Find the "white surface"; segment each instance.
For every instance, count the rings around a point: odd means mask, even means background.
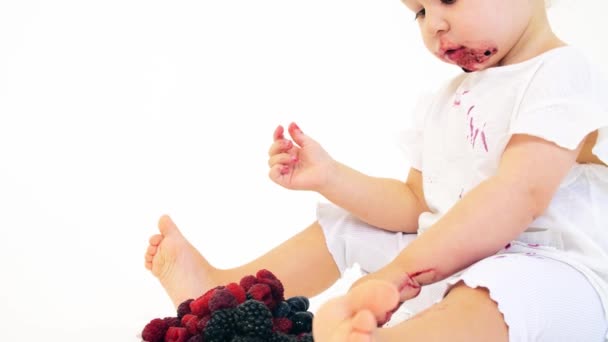
[[[0,340],[15,341],[57,340],[76,341],[130,341],[151,318],[175,314],[159,283],[143,268],[143,253],[160,215],[167,212],[212,263],[225,268],[255,257],[298,231],[312,221],[317,195],[284,191],[267,179],[266,153],[275,125],[297,121],[304,131],[316,138],[337,158],[367,173],[404,178],[408,168],[390,136],[408,121],[407,113],[418,93],[457,71],[435,60],[423,49],[412,14],[397,0],[369,1],[184,1],[178,2],[111,0],[105,2],[6,0],[0,2],[0,216],[2,273],[0,283]],[[601,61],[608,60],[605,32],[599,29],[606,11],[606,0],[559,1],[552,10],[557,30],[568,40],[589,49]],[[344,291],[347,282],[339,284],[327,295]]]

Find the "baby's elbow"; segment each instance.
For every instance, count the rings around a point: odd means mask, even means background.
[[[518,210],[522,214],[533,220],[542,215],[548,207],[554,194],[555,190],[549,189],[549,187],[523,179],[515,179],[508,177],[501,177],[499,176],[494,179],[497,183],[498,188],[502,190],[506,195],[505,198],[508,198],[508,202],[514,205]]]

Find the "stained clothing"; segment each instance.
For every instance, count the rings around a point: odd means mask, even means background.
[[[423,234],[469,191],[486,179],[496,174],[501,157],[510,138],[517,133],[535,136],[572,150],[591,132],[598,131],[598,138],[592,151],[603,163],[608,163],[608,81],[593,64],[576,48],[568,46],[554,49],[521,63],[459,75],[420,107],[416,115],[417,123],[405,138],[405,147],[409,152],[413,167],[422,171],[425,199],[431,211],[423,213],[419,219],[419,234]],[[595,164],[575,164],[562,182],[544,214],[536,219],[514,242],[520,251],[563,261],[583,273],[600,296],[606,317],[608,317],[608,167]]]
[[[469,191],[485,180],[496,174],[501,157],[511,137],[515,134],[525,134],[542,138],[572,151],[590,132],[598,131],[598,137],[592,152],[604,163],[608,163],[608,81],[592,63],[576,48],[567,46],[551,50],[524,62],[459,75],[430,97],[421,101],[415,112],[413,128],[404,133],[404,145],[412,166],[422,172],[425,199],[430,210],[419,217],[418,236],[435,223]],[[544,214],[536,219],[518,238],[498,253],[520,255],[541,259],[549,259],[569,265],[568,269],[578,271],[596,292],[603,309],[603,332],[608,314],[608,167],[594,164],[575,164],[562,182]],[[372,272],[391,261],[416,235],[389,232],[373,228],[332,206],[320,205],[317,217],[325,233],[328,247],[340,270],[358,262],[365,272]],[[466,275],[472,266],[454,277]],[[513,274],[522,277],[526,274]]]

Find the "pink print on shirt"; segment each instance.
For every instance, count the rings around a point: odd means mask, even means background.
[[[453,106],[458,107],[456,106],[460,106],[461,102],[462,96],[468,93],[470,91],[466,90],[461,93],[456,93],[455,98],[453,102]]]
[[[480,126],[476,124],[474,117],[471,113],[475,107],[474,105],[468,109],[467,113],[467,117],[469,120],[469,133],[467,136],[467,138],[474,149],[477,141],[478,137],[480,138],[483,145],[484,150],[488,153],[488,148],[485,130],[486,123]]]

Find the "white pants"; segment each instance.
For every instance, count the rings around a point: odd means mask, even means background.
[[[600,342],[605,341],[608,325],[599,296],[583,275],[572,267],[562,262],[543,257],[521,254],[501,254],[481,260],[457,275],[434,284],[423,287],[419,296],[403,304],[388,324],[395,324],[425,309],[441,300],[450,286],[462,280],[469,287],[483,287],[488,289],[491,297],[497,304],[509,328],[509,342],[527,342],[531,341],[548,342]],[[386,231],[368,225],[352,216],[347,212],[331,204],[320,204],[317,209],[318,220],[324,232],[328,248],[341,273],[356,264],[366,273],[374,272],[393,260],[417,235]]]

